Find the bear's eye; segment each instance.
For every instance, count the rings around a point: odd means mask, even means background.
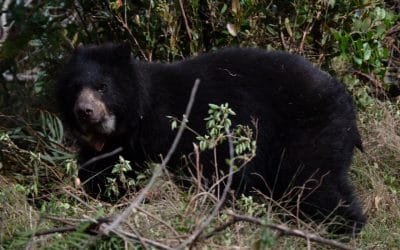
[[[96,88],[96,90],[100,93],[105,93],[107,90],[107,85],[105,84],[99,84]]]

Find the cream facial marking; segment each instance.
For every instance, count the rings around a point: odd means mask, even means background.
[[[105,134],[109,134],[116,130],[115,129],[116,120],[114,115],[108,111],[107,107],[101,99],[100,95],[94,90],[89,88],[84,88],[79,94],[74,106],[74,113],[80,125],[85,131],[90,129],[88,128],[94,128],[98,133]]]

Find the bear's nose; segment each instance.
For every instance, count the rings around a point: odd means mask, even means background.
[[[81,107],[80,105],[77,111],[78,115],[81,119],[88,119],[92,117],[93,115],[93,108],[89,106],[85,105],[82,105]]]

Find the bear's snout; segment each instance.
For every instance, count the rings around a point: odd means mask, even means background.
[[[101,122],[104,118],[107,112],[105,105],[98,94],[93,90],[85,88],[79,94],[74,106],[74,113],[79,122],[86,125],[95,124]]]
[[[86,120],[94,118],[93,116],[94,106],[89,103],[79,103],[77,106],[77,110],[76,112],[78,117],[82,120]]]

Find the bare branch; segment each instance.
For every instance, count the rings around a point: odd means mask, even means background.
[[[122,237],[130,238],[145,244],[150,245],[159,249],[168,250],[174,249],[159,242],[149,239],[127,232],[120,230],[116,230],[114,233],[119,236]],[[65,226],[67,227],[55,228],[51,229],[34,233],[33,236],[35,237],[53,234],[60,233],[64,233],[75,232],[78,230],[78,226]],[[110,219],[108,218],[103,219],[105,220],[100,220],[95,223],[93,227],[88,228],[88,231],[93,234],[98,234],[99,232],[95,229],[97,225],[101,225],[105,222],[103,221]]]
[[[121,147],[119,147],[114,150],[110,152],[102,154],[98,156],[94,157],[87,161],[79,167],[82,169],[83,169],[89,165],[94,163],[95,162],[112,156],[122,151],[124,149]]]
[[[121,230],[115,230],[115,233],[118,235],[123,236],[137,241],[141,241],[140,240],[147,244],[157,248],[160,249],[168,250],[172,250],[175,248],[172,248],[159,242],[149,239],[142,237],[139,238],[137,235]]]
[[[110,9],[110,11],[115,19],[117,20],[128,33],[131,38],[134,42],[138,49],[141,54],[146,61],[151,61],[151,58],[146,56],[146,54],[140,45],[138,41],[134,35],[132,31],[129,27],[127,23],[118,15],[114,14]]]
[[[215,228],[213,228],[215,229],[204,237],[205,238],[207,239],[210,238],[220,232],[224,230],[232,225],[233,225],[238,222],[235,218],[236,217],[232,217],[230,220],[223,224]]]
[[[181,0],[179,0],[179,3],[181,10],[185,25],[185,27],[187,31],[189,39],[192,40],[192,36],[190,27],[189,26],[188,22],[184,8],[183,1]]]
[[[196,193],[200,193],[201,191],[202,173],[200,165],[200,155],[199,148],[194,142],[193,145],[195,154],[196,164],[195,162],[196,172]]]
[[[183,117],[183,121],[180,126],[171,147],[168,152],[166,156],[163,160],[161,164],[157,165],[151,178],[149,182],[146,187],[142,189],[140,193],[122,213],[118,216],[116,218],[111,224],[107,225],[103,228],[103,233],[107,235],[110,231],[114,231],[121,223],[121,222],[126,220],[130,213],[135,210],[148,194],[150,190],[153,186],[157,178],[162,175],[162,171],[166,166],[173,154],[179,142],[188,121],[189,115],[191,111],[194,101],[197,90],[200,83],[200,79],[196,79],[196,80],[192,89],[190,97],[185,113]]]
[[[279,225],[266,223],[264,220],[250,216],[240,215],[230,212],[232,219],[220,226],[216,228],[212,232],[205,236],[205,238],[209,238],[217,233],[234,224],[239,221],[243,221],[255,224],[266,227],[279,232],[281,236],[292,236],[302,238],[310,242],[314,242],[344,250],[352,250],[353,248],[337,241],[321,237],[316,234],[307,232],[297,229],[292,229],[284,225]]]
[[[72,197],[82,204],[87,208],[92,211],[97,211],[97,210],[86,202],[76,195],[69,191],[65,188],[62,188],[62,191],[66,193],[70,196]]]
[[[64,233],[73,232],[77,231],[77,228],[74,226],[67,226],[69,227],[56,228],[43,231],[34,233],[33,237],[34,236],[35,237],[47,235],[58,233]]]
[[[139,207],[137,207],[137,210],[146,215],[159,222],[166,227],[177,237],[179,237],[179,233],[170,225],[165,221],[158,217],[146,211],[146,210]]]

